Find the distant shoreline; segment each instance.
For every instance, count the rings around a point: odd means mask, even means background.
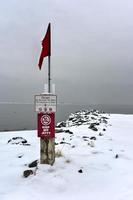
[[[30,102],[4,102],[0,102],[0,131],[4,131],[31,130],[36,130],[37,128],[37,114],[34,110],[34,104]],[[125,114],[132,115],[133,113],[133,106],[131,105],[83,105],[78,105],[70,104],[62,102],[57,105],[56,119],[56,123],[60,121],[66,121],[71,113],[75,113],[76,111],[83,110],[89,110],[96,109],[94,110],[104,111],[105,113],[114,114]]]

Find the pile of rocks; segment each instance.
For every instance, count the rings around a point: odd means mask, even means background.
[[[29,146],[30,145],[27,140],[22,137],[13,137],[12,139],[8,140],[8,144],[16,145],[20,145]]]
[[[77,126],[84,125],[88,125],[88,128],[94,131],[98,131],[98,126],[103,123],[104,125],[108,124],[109,114],[107,117],[107,113],[106,115],[102,110],[101,112],[97,110],[89,110],[91,111],[86,110],[82,110],[71,114],[66,122],[62,121],[64,122],[59,122],[57,125],[58,128],[66,127]]]

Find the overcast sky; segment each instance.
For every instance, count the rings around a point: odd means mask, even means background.
[[[52,76],[52,80],[56,85],[56,91],[59,101],[73,103],[92,104],[133,104],[133,0],[25,0],[21,1],[17,0],[6,0],[0,2],[0,79],[0,101],[18,101],[29,102],[33,101],[33,95],[43,92],[44,82],[47,83],[47,58],[44,59],[43,68],[40,72],[37,66],[41,48],[41,41],[45,34],[49,22],[51,22],[52,30],[52,54],[51,58]]]

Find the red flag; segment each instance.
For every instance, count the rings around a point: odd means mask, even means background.
[[[42,42],[42,50],[40,56],[38,65],[40,70],[41,70],[42,65],[43,61],[43,58],[51,55],[51,28],[50,23],[49,23],[46,34]]]

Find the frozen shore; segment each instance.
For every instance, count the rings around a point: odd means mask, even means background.
[[[36,131],[1,132],[0,137],[0,153],[1,151],[0,160],[0,199],[3,200],[30,200],[32,197],[32,200],[52,199],[56,200],[63,199],[73,199],[80,200],[84,198],[92,200],[102,199],[105,200],[132,200],[133,196],[133,171],[133,115],[125,115],[113,114],[109,115],[105,113],[101,113],[97,111],[90,112],[82,111],[70,115],[68,119],[64,124],[58,124],[55,143],[57,155],[56,161],[53,166],[43,165],[38,164],[38,168],[36,172],[27,178],[22,177],[23,171],[28,168],[29,163],[39,158],[39,141]],[[23,145],[24,143],[29,145]]]

